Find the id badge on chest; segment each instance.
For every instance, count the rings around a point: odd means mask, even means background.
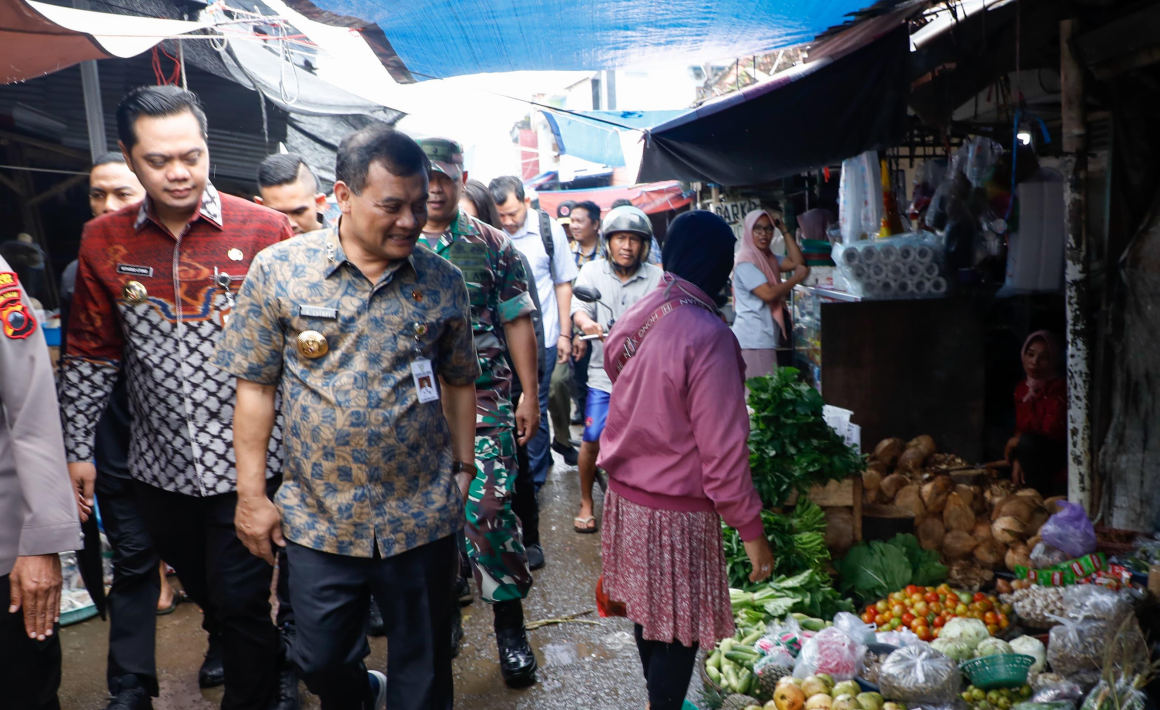
[[[411,363],[411,371],[419,402],[426,403],[439,400],[439,395],[436,385],[431,361],[426,358],[418,358]]]

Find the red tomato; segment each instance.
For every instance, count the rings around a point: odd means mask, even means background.
[[[935,617],[933,625],[936,629],[943,627],[947,621],[947,617],[940,615]]]
[[[939,602],[935,602],[928,605],[931,611],[937,614],[943,612],[943,605]]]
[[[934,603],[939,601],[938,594],[932,591],[928,591],[924,596],[924,600],[929,603]]]
[[[901,617],[903,623],[909,626],[915,619],[915,615],[909,612],[905,612]]]
[[[872,624],[876,623],[876,616],[873,611],[867,610],[861,616],[863,623],[868,624]]]
[[[983,619],[984,623],[988,625],[996,625],[999,623],[998,619],[999,619],[998,615],[994,611],[989,611],[984,614]]]
[[[993,636],[998,633],[999,629],[997,625],[992,624],[987,626],[989,634]]]
[[[905,587],[906,594],[909,596],[913,595],[919,592],[919,586],[911,584]]]
[[[977,602],[985,600],[987,597],[987,595],[981,592],[977,592],[972,597],[973,601]]]
[[[891,609],[892,614],[896,617],[901,618],[905,614],[907,610],[904,606],[900,604],[895,604]]]

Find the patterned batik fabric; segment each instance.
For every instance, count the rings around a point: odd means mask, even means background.
[[[429,362],[435,375],[453,386],[470,386],[480,374],[470,327],[468,294],[459,270],[421,245],[409,257],[373,284],[345,257],[335,227],[304,235],[259,253],[238,298],[235,313],[219,345],[215,363],[242,380],[280,386],[285,431],[284,481],[274,499],[282,514],[284,535],[293,542],[324,552],[361,557],[392,556],[460,531],[464,511],[453,475],[449,432],[439,400],[420,402],[413,365]],[[300,336],[326,339],[325,353],[311,358],[299,350]]]
[[[470,298],[472,327],[481,373],[476,383],[477,411],[477,430],[514,426],[514,413],[511,398],[512,372],[507,359],[507,344],[503,326],[515,319],[532,314],[536,310],[529,291],[527,274],[509,238],[498,230],[461,213],[435,243],[429,243],[425,234],[423,242],[462,271]]]
[[[512,510],[516,474],[515,443],[511,428],[477,432],[475,443],[476,475],[470,486],[466,506],[466,535],[468,551],[481,597],[486,602],[500,602],[525,598],[532,585],[532,580],[523,543],[520,521]]]
[[[87,222],[82,239],[66,349],[62,360],[59,387],[67,455],[70,461],[91,461],[95,428],[109,398],[120,366],[125,369],[132,420],[129,456],[130,476],[166,491],[201,497],[235,491],[236,481],[232,433],[234,379],[209,363],[254,255],[266,247],[294,235],[285,216],[245,200],[221,194],[207,184],[199,211],[180,235],[175,236],[155,218],[148,200]],[[267,477],[280,470],[280,425],[275,426],[268,452]]]

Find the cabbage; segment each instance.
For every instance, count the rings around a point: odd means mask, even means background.
[[[931,647],[955,661],[964,661],[973,657],[973,650],[971,646],[963,641],[948,639],[940,633],[940,637],[930,642]]]
[[[975,657],[980,657],[1003,654],[1009,654],[1014,653],[1010,644],[1000,639],[994,638],[988,638],[979,643],[975,651]]]
[[[1046,650],[1044,644],[1037,639],[1031,636],[1020,636],[1009,643],[1013,652],[1034,657],[1035,661],[1029,669],[1029,673],[1036,673],[1042,671],[1045,667],[1046,662],[1045,655]]]
[[[965,642],[973,651],[983,640],[991,638],[986,626],[980,619],[957,617],[947,622],[940,633],[939,639],[945,639]]]

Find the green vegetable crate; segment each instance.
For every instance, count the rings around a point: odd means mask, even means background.
[[[960,669],[966,674],[972,685],[983,690],[1023,686],[1027,681],[1029,668],[1036,661],[1032,656],[1021,654],[996,654],[966,661],[960,665]]]

